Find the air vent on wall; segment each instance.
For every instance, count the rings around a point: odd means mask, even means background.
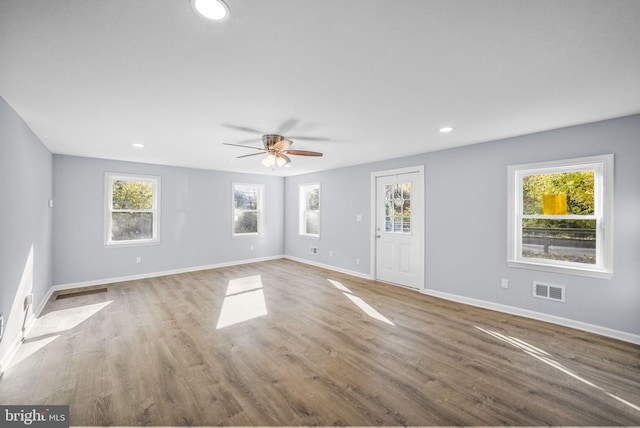
[[[565,302],[565,286],[544,283],[533,281],[533,296],[539,298],[561,302]]]

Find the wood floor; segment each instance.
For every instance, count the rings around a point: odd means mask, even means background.
[[[369,281],[285,260],[280,260],[103,286],[106,290],[50,301],[0,383],[0,404],[70,404],[71,425],[145,425],[184,426],[245,425],[640,425],[640,346],[540,322],[448,302],[398,287]]]

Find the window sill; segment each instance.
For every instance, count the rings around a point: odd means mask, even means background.
[[[242,233],[240,234],[232,234],[232,237],[235,238],[253,238],[262,236],[262,233]]]
[[[140,240],[136,241],[132,241],[112,242],[104,243],[104,247],[108,249],[119,248],[133,247],[146,246],[160,245],[162,241],[158,240]]]
[[[302,234],[298,234],[299,237],[304,238],[315,240],[320,240],[320,235],[316,235]]]
[[[534,270],[557,273],[571,275],[590,277],[594,278],[609,279],[613,277],[613,272],[600,269],[590,269],[565,266],[559,266],[543,264],[531,262],[508,260],[508,266],[518,268]]]

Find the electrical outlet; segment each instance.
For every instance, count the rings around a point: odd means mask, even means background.
[[[26,311],[33,303],[33,294],[31,293],[29,293],[25,295],[23,305],[23,309]]]
[[[503,289],[507,289],[509,288],[508,279],[502,279],[501,282],[501,286]]]
[[[333,251],[329,251],[329,257],[333,257]]]
[[[141,263],[141,256],[137,256],[136,259],[136,263],[139,264]]]
[[[358,257],[356,260],[356,265],[359,265],[360,264],[360,260]]]

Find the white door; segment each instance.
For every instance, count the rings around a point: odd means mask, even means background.
[[[423,236],[424,222],[423,183],[423,174],[419,171],[400,174],[376,177],[376,279],[408,287],[419,289],[423,288],[424,265]]]

